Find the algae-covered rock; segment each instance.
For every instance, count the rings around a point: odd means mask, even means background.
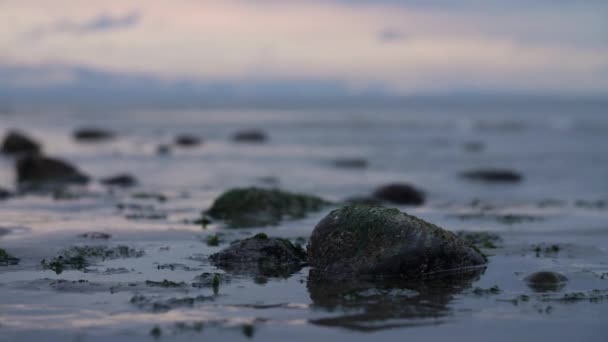
[[[380,200],[396,204],[407,205],[422,205],[425,200],[424,192],[409,184],[393,183],[381,187],[374,192],[374,197]]]
[[[4,250],[5,249],[0,248],[0,266],[3,266],[14,265],[18,264],[20,259],[15,257]]]
[[[31,184],[56,183],[64,184],[68,183],[81,184],[87,184],[90,178],[75,167],[61,160],[57,159],[39,156],[28,156],[21,159],[17,162],[17,179],[20,184],[28,183]]]
[[[0,148],[0,152],[3,154],[12,155],[17,155],[40,154],[41,152],[41,147],[39,143],[26,135],[20,132],[16,131],[10,131],[6,136]]]
[[[561,290],[565,285],[568,280],[565,276],[560,273],[549,271],[539,271],[529,275],[524,278],[530,288],[537,292],[552,292]]]
[[[523,177],[519,172],[511,170],[503,169],[479,169],[462,173],[462,176],[470,180],[486,182],[493,183],[516,183],[522,181]]]
[[[227,271],[240,273],[261,274],[267,276],[276,276],[289,275],[303,266],[306,262],[306,252],[299,246],[293,245],[289,240],[280,238],[270,238],[263,234],[259,234],[253,237],[235,242],[225,249],[217,253],[211,255],[209,258],[213,264]]]
[[[321,273],[331,275],[394,276],[409,278],[415,278],[440,272],[456,270],[483,265],[486,261],[485,257],[475,248],[446,230],[427,222],[394,209],[365,206],[348,206],[333,211],[317,224],[308,243],[309,263]]]
[[[218,219],[225,220],[230,227],[237,228],[242,228],[269,225],[276,225],[284,218],[302,218],[309,212],[313,212],[321,210],[328,203],[319,197],[274,190],[251,187],[249,188],[239,188],[227,191],[217,198],[207,213],[213,218]]]

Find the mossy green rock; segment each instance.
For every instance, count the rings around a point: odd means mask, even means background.
[[[277,225],[284,217],[293,218],[302,218],[309,212],[318,211],[329,203],[318,197],[293,193],[278,190],[264,189],[251,187],[249,188],[240,188],[229,190],[216,199],[212,206],[207,213],[213,218],[226,221],[229,227],[236,228],[241,228],[271,225]]]
[[[7,252],[3,249],[0,248],[0,266],[18,265],[20,259],[15,257]]]
[[[308,244],[309,263],[319,272],[328,275],[394,276],[406,278],[418,278],[435,273],[469,268],[485,264],[486,258],[475,248],[446,230],[425,221],[393,209],[365,206],[348,206],[333,211],[320,221],[314,230]]]
[[[256,236],[235,242],[225,249],[208,257],[212,264],[229,272],[250,274],[277,277],[288,276],[297,271],[306,263],[306,252],[299,246],[292,244],[289,240],[281,238],[273,238],[258,234]]]

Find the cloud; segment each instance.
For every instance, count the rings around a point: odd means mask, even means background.
[[[47,35],[64,33],[81,34],[87,34],[112,30],[127,29],[135,26],[140,22],[141,14],[139,11],[133,11],[121,16],[114,16],[108,13],[101,13],[91,19],[79,22],[65,19],[56,22],[49,25],[38,27],[28,33],[28,35],[33,38],[40,38]]]
[[[53,64],[78,65],[120,73],[142,73],[170,81],[186,79],[223,82],[243,82],[254,79],[283,81],[296,80],[336,80],[358,88],[387,89],[404,94],[424,92],[479,89],[565,92],[608,91],[608,80],[602,71],[608,69],[608,42],[605,38],[608,26],[603,9],[608,7],[608,1],[573,2],[541,0],[502,2],[491,0],[484,6],[475,6],[484,0],[451,1],[445,0],[351,0],[258,0],[177,0],[173,1],[109,0],[99,3],[68,0],[5,0],[0,0],[0,20],[8,29],[0,31],[0,64],[33,65]],[[22,39],[33,30],[46,38],[37,40]],[[131,9],[141,9],[145,15],[144,21],[139,13]],[[64,79],[53,74],[50,79]]]

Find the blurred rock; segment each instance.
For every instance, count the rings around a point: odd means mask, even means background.
[[[224,193],[218,198],[214,202],[211,208],[207,212],[212,218],[224,220],[231,228],[241,228],[262,226],[269,225],[277,225],[284,217],[295,218],[302,218],[309,212],[313,212],[321,210],[328,203],[319,197],[276,190],[265,189],[253,187],[247,188],[239,188],[230,190]]]
[[[104,141],[111,140],[116,137],[113,132],[107,130],[96,128],[82,128],[75,131],[73,135],[74,139],[80,142],[100,142]]]
[[[42,150],[40,144],[36,141],[22,133],[17,131],[10,131],[6,136],[0,148],[0,153],[8,155],[35,155],[40,154]]]
[[[200,145],[202,143],[202,139],[196,136],[190,135],[180,135],[175,139],[175,143],[177,146],[186,147],[192,147]]]
[[[61,160],[52,158],[37,156],[28,156],[17,161],[17,177],[19,185],[40,185],[53,183],[56,184],[85,184],[89,182],[89,177],[81,172],[73,166]]]
[[[374,192],[374,197],[387,202],[404,205],[422,205],[425,201],[425,195],[422,191],[409,184],[393,183],[381,187]]]
[[[237,142],[262,143],[265,142],[269,139],[267,135],[264,131],[258,130],[245,130],[237,132],[233,136],[233,140]]]
[[[515,183],[519,182],[523,180],[523,176],[519,172],[511,170],[501,169],[480,169],[478,170],[474,170],[462,173],[462,176],[465,178],[476,181],[480,181],[492,183]]]
[[[104,185],[110,186],[125,187],[132,187],[137,185],[138,183],[135,177],[129,174],[120,174],[118,175],[102,179],[99,181]]]

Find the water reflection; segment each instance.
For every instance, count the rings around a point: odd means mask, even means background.
[[[307,286],[314,307],[341,314],[337,316],[312,320],[312,324],[331,327],[339,327],[362,332],[370,332],[387,329],[403,327],[438,324],[442,323],[441,319],[450,314],[451,310],[449,306],[455,295],[470,287],[479,278],[486,268],[478,268],[470,270],[447,274],[422,281],[409,281],[401,279],[381,280],[331,280],[321,277],[312,270],[309,275]]]

